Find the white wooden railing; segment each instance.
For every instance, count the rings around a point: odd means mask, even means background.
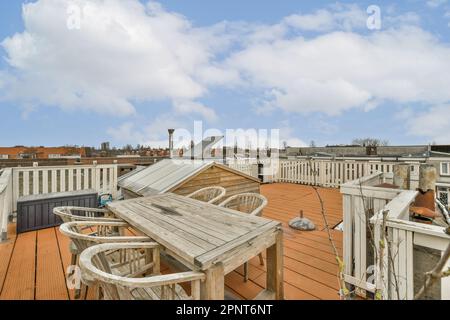
[[[376,172],[388,173],[392,174],[394,166],[399,163],[393,162],[354,161],[340,160],[319,160],[298,159],[294,160],[280,160],[277,181],[282,182],[304,184],[315,185],[327,187],[333,187],[337,188],[342,184],[370,175]],[[419,168],[419,164],[410,164],[413,169],[411,173],[411,184],[414,188],[417,185]]]
[[[268,183],[276,182],[279,170],[279,160],[276,158],[262,158],[258,159],[254,158],[250,158],[246,159],[227,159],[226,164],[231,168],[242,172],[253,177],[258,178],[262,175],[263,182]],[[263,168],[258,168],[261,164]]]
[[[39,166],[8,168],[3,170],[0,179],[0,229],[3,241],[6,236],[8,217],[17,210],[17,200],[21,197],[31,195],[87,190],[94,190],[100,194],[108,193],[112,194],[113,198],[117,199],[117,187],[118,171],[117,164],[99,165],[95,163],[91,165],[60,166],[46,167],[37,167]]]
[[[11,168],[6,168],[8,169],[3,169],[0,173],[0,241],[6,240],[7,236],[8,220],[9,216],[12,211],[12,204],[13,206],[12,197],[13,193],[12,192],[12,177],[13,173]]]
[[[16,208],[17,199],[23,196],[61,192],[75,191],[92,189],[100,193],[111,193],[115,199],[117,192],[117,164],[103,165],[92,164],[94,165],[57,166],[53,167],[23,167],[13,168],[13,192],[14,212]]]
[[[253,177],[258,178],[258,164],[255,158],[254,160],[251,159],[234,159],[232,160],[228,160],[227,163],[228,166],[233,169],[244,173]]]
[[[418,193],[417,191],[381,188],[375,186],[385,182],[386,175],[379,173],[371,175],[342,185],[344,222],[344,249],[345,279],[347,283],[355,286],[358,294],[364,295],[368,292],[374,293],[378,288],[384,299],[414,299],[414,277],[415,273],[413,260],[414,256],[413,246],[417,245],[443,251],[450,242],[450,237],[445,232],[445,228],[409,221],[409,208],[414,201]],[[443,279],[441,286],[441,299],[450,299],[450,284]],[[380,243],[382,232],[383,212],[388,212],[385,225],[385,249],[380,251]],[[383,257],[379,256],[383,250]]]

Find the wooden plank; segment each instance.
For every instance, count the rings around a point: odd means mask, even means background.
[[[81,176],[82,178],[81,173],[81,169],[76,169],[76,190],[80,190],[82,189],[81,187],[82,185]]]
[[[249,242],[257,241],[259,240],[258,236],[274,230],[279,226],[277,222],[270,222],[264,226],[254,230],[246,234],[215,249],[205,253],[195,258],[195,263],[198,267],[202,268],[206,268],[208,267],[217,260],[222,261],[227,258],[227,255],[233,252],[233,249],[240,247],[240,246]]]
[[[353,226],[354,222],[353,201],[353,197],[348,195],[344,195],[343,200],[344,208],[343,206],[344,216],[344,252],[343,250],[344,258],[344,273],[348,275],[353,275],[353,253],[354,255],[353,246]]]
[[[407,231],[406,234],[406,273],[407,277],[406,281],[407,293],[406,299],[411,300],[415,299],[414,298],[414,273],[413,248],[414,250],[413,243],[413,233]]]
[[[69,189],[66,188],[66,175],[67,171],[65,169],[61,169],[60,171],[59,169],[60,179],[60,192],[64,192]]]
[[[52,193],[56,193],[57,191],[57,170],[51,170],[51,191]]]
[[[195,245],[205,250],[211,250],[215,248],[219,245],[225,243],[225,242],[201,232],[202,231],[191,228],[186,232],[186,225],[167,216],[155,212],[149,208],[146,208],[151,210],[145,210],[145,216],[154,223],[156,223],[161,227],[181,237],[186,241]],[[142,210],[145,206],[140,206],[139,203],[130,203],[127,205],[131,208],[134,208],[138,210]]]
[[[9,271],[10,262],[15,244],[16,239],[16,235],[14,233],[10,232],[8,233],[9,237],[8,241],[0,244],[0,295],[7,275],[8,269]]]
[[[189,232],[190,236],[194,236],[198,238],[202,242],[206,242],[210,248],[220,245],[225,243],[226,241],[221,238],[215,231],[210,229],[209,226],[202,226],[188,220],[184,219],[180,219],[174,216],[170,217],[159,215],[153,214],[151,210],[145,211],[150,217],[155,216],[163,222],[162,224],[163,226],[167,224],[171,229],[180,230],[187,225],[191,227]],[[138,203],[130,204],[133,207],[139,205]]]
[[[49,193],[48,176],[48,170],[43,170],[42,173],[42,193],[45,194]]]
[[[35,278],[35,261],[36,239],[36,232],[29,232],[17,236],[15,247],[11,259],[10,264],[3,288],[0,297],[1,300],[34,300]]]
[[[88,189],[90,188],[89,183],[89,173],[90,169],[84,168],[83,171],[83,189]]]
[[[36,287],[35,300],[68,300],[68,292],[66,286],[64,271],[62,267],[61,258],[58,247],[58,244],[54,228],[48,228],[50,229],[39,230],[37,233],[37,247],[36,270]]]
[[[22,171],[23,177],[23,189],[22,196],[26,196],[30,194],[29,187],[29,182],[30,171]]]
[[[142,232],[173,252],[182,259],[194,266],[194,261],[195,257],[205,252],[203,249],[194,245],[190,245],[186,243],[185,239],[163,228],[135,212],[122,206],[116,208],[116,204],[113,203],[108,205],[108,208],[118,216],[126,221],[136,229]]]
[[[67,275],[68,268],[71,264],[71,254],[69,248],[70,242],[69,238],[61,234],[59,230],[59,228],[55,228],[55,233],[57,238],[59,254],[60,254],[62,266],[64,272],[65,278]],[[74,300],[74,290],[73,289],[69,290],[68,289],[69,294],[69,298],[70,300]]]
[[[67,170],[68,174],[68,191],[71,192],[69,191],[74,191],[74,169],[69,169]]]
[[[33,183],[32,181],[33,189],[33,194],[39,194],[39,172],[40,170],[36,168],[37,169],[33,169],[32,174],[33,172]]]

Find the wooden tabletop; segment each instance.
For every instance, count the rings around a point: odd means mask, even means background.
[[[252,216],[232,210],[219,207],[182,196],[170,193],[110,203],[107,206],[111,211],[134,227],[154,240],[189,264],[201,270],[205,270],[213,264],[227,259],[231,255],[240,253],[235,249],[266,233],[273,231],[280,227],[281,223],[264,218]]]

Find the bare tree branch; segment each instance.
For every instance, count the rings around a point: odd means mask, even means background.
[[[341,298],[346,299],[350,294],[350,292],[346,286],[344,275],[344,263],[340,257],[332,236],[327,218],[325,209],[324,202],[316,185],[316,176],[320,173],[316,170],[313,170],[312,162],[310,158],[309,162],[310,170],[314,178],[314,183],[313,188],[319,200],[321,207],[321,213],[324,223],[326,231],[327,231],[328,239],[331,245],[339,268],[338,275],[338,279],[340,291]]]
[[[423,298],[431,287],[439,280],[444,277],[450,276],[450,268],[445,271],[443,270],[447,262],[450,258],[450,244],[449,244],[441,257],[439,261],[433,269],[425,274],[425,279],[423,287],[419,291],[416,295],[414,300],[418,300]]]

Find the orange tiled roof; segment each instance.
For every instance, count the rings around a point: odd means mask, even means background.
[[[20,154],[35,154],[38,159],[48,158],[52,154],[58,154],[63,156],[74,155],[81,155],[83,158],[86,154],[84,148],[67,147],[25,147],[19,146],[21,147],[0,147],[0,155],[8,155],[11,159],[18,158]]]

